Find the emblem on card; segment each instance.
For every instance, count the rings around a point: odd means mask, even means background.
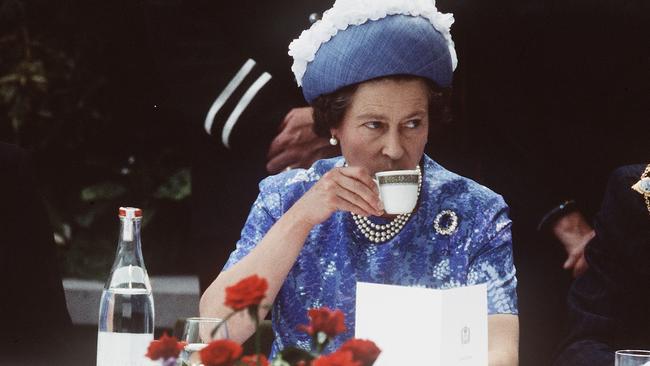
[[[468,326],[464,326],[461,330],[461,343],[462,345],[466,345],[470,343],[471,339],[470,334],[470,329]]]

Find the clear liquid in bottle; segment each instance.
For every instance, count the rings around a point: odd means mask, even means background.
[[[154,305],[149,278],[145,268],[141,250],[140,233],[141,210],[134,208],[120,208],[121,229],[116,258],[109,277],[103,290],[100,305],[98,328],[97,359],[97,366],[139,366],[156,364],[145,357],[148,345],[153,339],[155,319]]]

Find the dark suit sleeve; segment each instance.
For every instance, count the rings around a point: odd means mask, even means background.
[[[575,280],[568,297],[568,304],[571,326],[570,335],[562,345],[555,364],[576,366],[585,365],[612,365],[614,361],[614,351],[623,348],[644,347],[643,334],[648,319],[647,312],[648,297],[644,291],[650,278],[648,271],[647,260],[650,250],[650,216],[644,206],[641,196],[630,188],[633,183],[639,179],[645,165],[635,165],[619,168],[611,174],[602,206],[597,215],[594,223],[596,235],[586,248],[586,258],[589,264],[589,269],[584,275]]]
[[[147,36],[157,73],[168,97],[167,103],[179,113],[186,124],[194,128],[200,126],[202,133],[210,136],[213,144],[238,153],[247,152],[252,148],[262,152],[262,156],[284,115],[294,106],[305,105],[291,76],[287,47],[290,39],[274,39],[272,52],[260,52],[264,41],[264,20],[271,14],[257,14],[261,10],[250,1],[243,1],[236,7],[224,7],[222,3],[211,1],[174,1],[164,2],[149,0],[144,2]]]
[[[571,326],[570,335],[563,345],[554,365],[559,366],[585,366],[612,365],[614,360],[612,346],[614,341],[613,336],[618,325],[617,312],[617,292],[610,278],[599,268],[592,265],[587,273],[577,279],[572,286],[568,298],[568,304]]]

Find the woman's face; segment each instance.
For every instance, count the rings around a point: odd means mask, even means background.
[[[421,159],[428,136],[428,88],[424,80],[404,80],[383,79],[361,83],[355,92],[339,127],[331,129],[331,134],[339,140],[343,155],[350,166],[363,166],[373,174],[379,171],[409,169],[414,169]]]

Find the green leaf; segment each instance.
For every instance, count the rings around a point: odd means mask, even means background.
[[[189,168],[182,168],[173,175],[164,183],[160,186],[158,188],[154,195],[155,198],[164,199],[168,199],[176,201],[180,201],[191,195],[191,176]]]
[[[289,363],[283,360],[281,355],[278,355],[275,359],[271,361],[270,365],[273,366],[291,366]]]
[[[0,84],[6,84],[13,83],[17,82],[20,78],[20,75],[13,73],[12,74],[6,75],[2,77],[0,77]]]
[[[40,83],[44,84],[47,83],[47,79],[42,75],[33,75],[32,74],[31,79],[34,83]]]
[[[281,359],[288,363],[290,365],[294,365],[301,361],[305,361],[306,364],[310,364],[308,363],[316,357],[313,354],[303,349],[295,347],[289,347],[284,349],[280,353]]]
[[[3,103],[7,103],[6,104],[10,103],[16,94],[17,90],[14,86],[4,85],[0,85],[0,95],[2,98]]]
[[[81,194],[81,200],[87,202],[101,200],[108,200],[116,198],[121,196],[127,191],[123,185],[111,182],[105,182],[97,184],[82,189]]]
[[[75,222],[80,226],[84,228],[90,228],[95,222],[97,217],[100,217],[110,210],[111,212],[116,208],[112,202],[105,201],[107,202],[95,202],[87,207],[85,209],[81,210],[79,214],[75,215]]]
[[[37,110],[37,115],[44,118],[48,118],[48,119],[53,117],[53,115],[52,111],[46,109],[42,109],[38,111]]]
[[[317,340],[318,344],[324,344],[328,339],[328,335],[321,331],[320,330],[317,334]]]

